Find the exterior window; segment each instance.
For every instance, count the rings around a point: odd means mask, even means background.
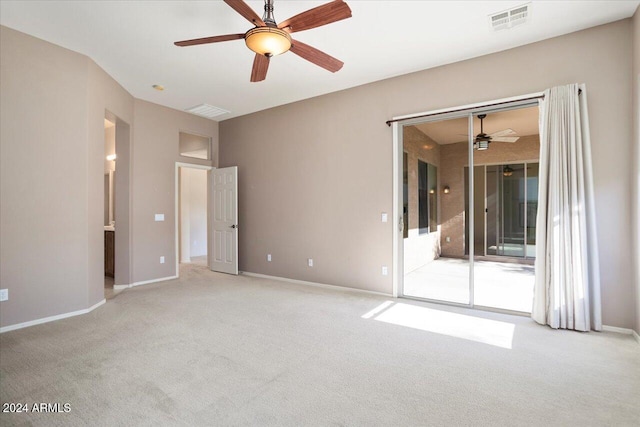
[[[403,238],[408,238],[408,233],[409,229],[408,220],[409,215],[408,208],[408,196],[409,192],[408,187],[408,172],[407,167],[408,159],[408,155],[405,151],[403,154]]]
[[[437,229],[437,167],[419,160],[418,163],[418,208],[419,230],[420,234],[435,232]]]

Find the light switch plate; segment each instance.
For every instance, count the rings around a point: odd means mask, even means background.
[[[381,221],[384,223],[388,222],[388,214],[385,212],[384,211],[381,215]]]
[[[160,263],[163,264],[165,263],[165,258],[166,257],[162,256],[160,258]]]
[[[8,296],[8,289],[0,289],[0,301],[7,301],[9,297]]]
[[[388,267],[386,266],[382,266],[382,274],[383,276],[387,276],[388,274]]]
[[[155,214],[155,221],[164,221],[164,214]]]
[[[309,267],[313,267],[313,259],[309,258],[308,261],[308,265]]]
[[[273,261],[272,260],[271,254],[267,254],[267,261],[269,262]]]

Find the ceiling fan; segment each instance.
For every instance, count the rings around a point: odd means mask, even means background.
[[[242,0],[225,0],[223,1],[255,26],[245,33],[222,35],[175,42],[174,44],[181,47],[221,42],[240,39],[244,39],[248,48],[256,53],[253,64],[250,82],[256,82],[263,81],[266,77],[271,57],[290,51],[303,58],[331,72],[336,72],[342,68],[343,62],[313,47],[291,38],[290,34],[318,27],[351,17],[351,11],[348,5],[342,0],[335,0],[303,12],[277,24],[273,14],[273,0],[265,0],[264,13],[262,19]]]
[[[484,133],[483,126],[483,120],[486,118],[487,114],[479,114],[478,117],[481,123],[481,132],[475,137],[474,142],[474,149],[479,150],[477,151],[487,150],[489,143],[494,142],[507,142],[512,143],[516,142],[519,138],[519,136],[512,136],[517,133],[512,129],[507,129],[493,133],[489,135]]]

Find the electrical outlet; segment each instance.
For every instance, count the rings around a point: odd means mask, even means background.
[[[166,257],[162,256],[160,258],[160,263],[163,264],[165,263],[165,258]]]
[[[272,261],[272,257],[271,254],[267,254],[267,261],[270,262]]]
[[[309,258],[308,261],[308,265],[309,267],[313,267],[313,259]]]
[[[386,266],[382,266],[382,274],[383,276],[387,276],[388,274],[388,267]]]
[[[8,289],[0,289],[0,301],[7,301],[9,298],[8,293]]]

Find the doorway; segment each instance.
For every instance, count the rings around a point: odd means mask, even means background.
[[[109,111],[105,111],[104,124],[103,178],[104,198],[103,214],[104,268],[104,290],[106,299],[111,299],[122,289],[129,287],[131,280],[131,270],[130,191],[131,158],[130,125],[119,118]]]
[[[402,231],[398,232],[396,292],[400,296],[450,304],[529,314],[532,305],[533,291],[537,196],[537,163],[539,155],[538,116],[537,101],[504,103],[500,107],[469,109],[460,113],[441,114],[406,121],[396,125],[396,171],[402,171],[396,187],[396,199]]]
[[[492,257],[521,259],[532,263],[535,258],[535,244],[538,191],[538,162],[531,162],[489,165],[474,165],[475,185],[475,221],[474,244],[476,258],[482,256],[498,260]],[[465,183],[468,183],[468,167],[465,167]],[[465,232],[467,239],[470,234],[467,221]],[[465,194],[468,194],[468,186],[465,186]]]
[[[184,163],[177,165],[178,190],[177,195],[178,202],[177,229],[178,243],[177,248],[178,252],[177,256],[178,262],[205,266],[209,265],[209,194],[208,185],[211,166],[192,165]]]
[[[105,298],[110,300],[114,295],[115,269],[115,179],[116,157],[116,122],[105,117],[104,122],[104,212],[103,220],[104,232],[104,278]]]

